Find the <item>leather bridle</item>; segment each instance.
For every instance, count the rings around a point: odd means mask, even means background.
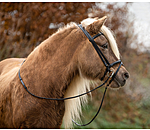
[[[120,60],[116,61],[111,64],[109,62],[103,54],[99,48],[94,40],[96,38],[102,35],[104,36],[105,35],[101,32],[92,37],[91,36],[82,26],[81,24],[77,26],[83,31],[83,32],[87,37],[92,44],[99,56],[104,64],[106,68],[106,70],[102,78],[101,77],[101,82],[103,80],[106,75],[107,74],[111,72],[112,71],[113,75],[111,80],[110,80],[109,84],[113,81],[121,66],[122,65],[123,65],[122,61]],[[116,64],[118,64],[119,62],[120,64],[118,68],[115,73],[110,69],[112,67]]]
[[[81,126],[85,126],[90,124],[96,117],[100,111],[103,103],[104,98],[107,88],[111,83],[114,79],[118,72],[120,68],[123,64],[121,60],[119,60],[111,64],[108,61],[99,48],[94,40],[96,38],[102,35],[105,35],[101,32],[92,37],[91,36],[82,26],[81,24],[77,26],[83,31],[83,32],[87,37],[92,44],[98,54],[100,58],[104,64],[106,68],[105,72],[102,78],[101,79],[102,82],[104,78],[107,74],[108,77],[101,85],[91,90],[81,94],[75,96],[64,98],[52,98],[42,97],[35,95],[29,91],[24,83],[22,78],[21,77],[20,72],[20,68],[18,72],[19,78],[23,86],[28,93],[33,96],[40,99],[54,100],[59,101],[71,99],[79,97],[92,92],[93,91],[105,85],[109,79],[110,79],[109,83],[106,85],[102,99],[98,110],[96,114],[92,119],[91,121],[86,124],[81,125],[81,124],[76,123],[72,118],[72,120],[76,125]],[[115,73],[114,71],[110,69],[112,67],[117,64],[119,64],[118,68],[117,69]],[[21,65],[22,66],[25,61],[25,59]]]

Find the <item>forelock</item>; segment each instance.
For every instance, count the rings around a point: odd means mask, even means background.
[[[117,58],[120,59],[120,55],[116,41],[113,35],[112,34],[111,30],[107,28],[107,27],[103,25],[101,28],[102,33],[103,33],[108,40],[110,44],[112,50]]]

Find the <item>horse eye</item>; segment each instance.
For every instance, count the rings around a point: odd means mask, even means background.
[[[106,43],[103,45],[101,46],[105,49],[108,49],[108,43]]]

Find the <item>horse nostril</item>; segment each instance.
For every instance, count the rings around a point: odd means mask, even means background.
[[[123,76],[124,78],[126,81],[129,77],[129,74],[126,72],[126,74],[125,72]]]

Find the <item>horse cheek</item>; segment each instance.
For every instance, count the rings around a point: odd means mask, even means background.
[[[95,79],[96,76],[94,76],[98,73],[101,73],[102,64],[100,59],[95,51],[92,46],[88,46],[86,47],[85,47],[83,52],[82,53],[79,57],[80,61],[79,59],[79,69],[83,77],[85,77],[89,79]],[[90,43],[88,44],[90,45]]]

